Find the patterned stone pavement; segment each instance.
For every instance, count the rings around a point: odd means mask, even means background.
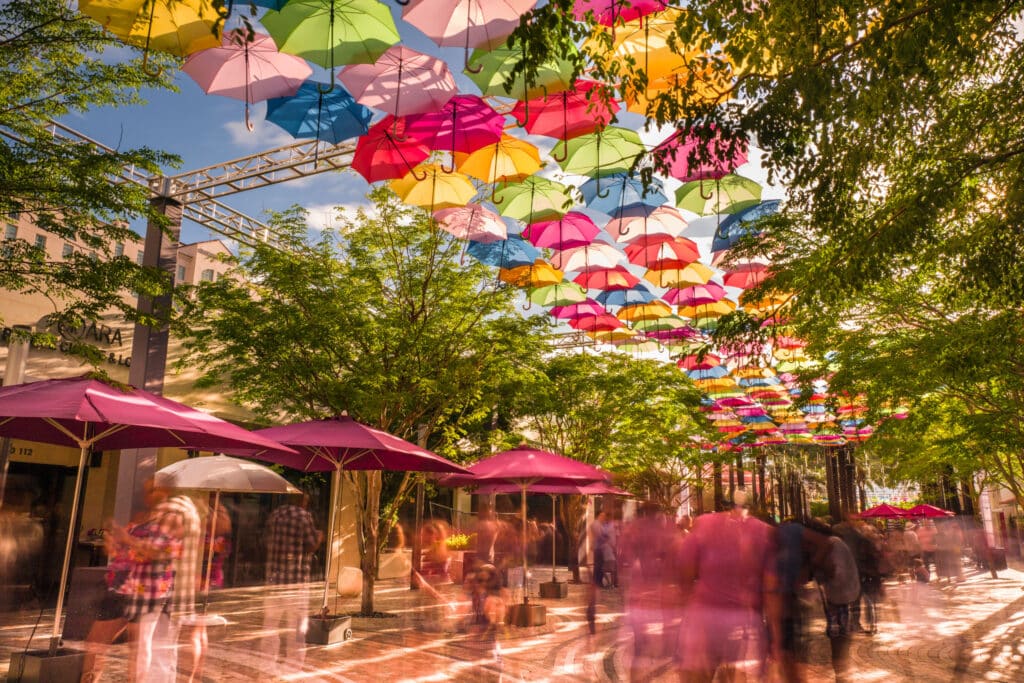
[[[536,600],[547,606],[548,624],[538,628],[511,628],[501,642],[500,662],[489,644],[458,630],[455,619],[440,617],[444,609],[418,591],[410,591],[403,582],[387,581],[378,584],[377,608],[391,617],[353,620],[353,639],[336,645],[307,647],[303,670],[274,676],[271,662],[260,653],[264,589],[230,589],[217,594],[210,611],[226,616],[228,625],[211,630],[210,656],[204,681],[386,681],[391,682],[478,681],[629,681],[632,635],[625,626],[620,590],[602,590],[597,634],[588,634],[583,611],[584,586],[572,585],[566,600]],[[945,681],[1024,681],[1024,571],[1001,571],[999,579],[968,570],[964,582],[945,587],[932,584],[887,584],[887,599],[879,611],[879,634],[856,636],[852,650],[852,680],[918,683]],[[27,644],[38,613],[0,614],[0,675],[6,674],[10,652]],[[833,681],[822,619],[810,623],[809,680]],[[126,681],[126,644],[113,646],[103,681]],[[653,682],[677,680],[669,657],[648,660]],[[463,595],[457,586],[442,587],[443,599],[457,605]],[[45,612],[31,646],[45,647]],[[355,611],[358,603],[351,599],[338,601],[338,611]]]

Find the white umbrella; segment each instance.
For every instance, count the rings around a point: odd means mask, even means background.
[[[245,460],[220,455],[209,457],[189,458],[164,467],[155,473],[155,484],[161,487],[205,491],[213,491],[215,495],[211,516],[217,514],[220,492],[270,493],[275,494],[297,494],[302,492],[280,475],[265,466]],[[203,602],[204,612],[207,602],[213,555],[214,535],[211,529],[205,576]]]

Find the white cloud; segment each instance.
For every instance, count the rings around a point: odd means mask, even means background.
[[[233,145],[250,150],[265,150],[291,144],[297,141],[292,136],[277,126],[264,120],[263,103],[258,103],[252,106],[250,113],[250,119],[254,127],[253,131],[249,131],[243,120],[239,119],[232,120],[224,123],[223,128]]]
[[[326,230],[340,230],[345,222],[342,218],[342,213],[352,217],[359,209],[367,210],[371,208],[368,203],[343,203],[341,204],[322,204],[305,207],[308,216],[307,223],[310,229],[321,231]]]

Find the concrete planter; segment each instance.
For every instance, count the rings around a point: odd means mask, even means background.
[[[67,648],[59,648],[52,657],[47,650],[41,650],[11,653],[7,681],[26,683],[65,683],[81,680],[86,652]]]
[[[346,641],[352,637],[351,616],[330,616],[326,617],[310,616],[306,636],[306,642],[311,644],[328,645]]]
[[[552,581],[539,584],[540,597],[548,599],[565,599],[568,595],[568,584],[564,582]]]
[[[527,604],[520,603],[509,606],[507,620],[509,625],[520,627],[524,627],[541,626],[546,624],[546,606],[537,604]]]

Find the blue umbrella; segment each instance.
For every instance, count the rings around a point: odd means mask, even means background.
[[[341,85],[335,84],[333,89],[326,90],[331,86],[307,80],[292,97],[268,99],[266,119],[282,128],[297,138],[314,138],[335,144],[347,139],[358,137],[368,132],[372,111],[357,102]]]
[[[609,290],[603,291],[596,296],[596,300],[605,306],[622,306],[626,305],[648,303],[657,298],[652,292],[642,285],[637,285],[632,288],[620,290]]]
[[[506,268],[532,264],[542,255],[539,250],[519,235],[509,235],[508,239],[486,243],[474,241],[469,241],[466,252],[485,265]]]
[[[748,233],[758,219],[776,213],[780,205],[780,200],[768,200],[734,214],[730,215],[723,219],[716,230],[712,245],[712,252],[722,251],[731,248],[740,238]]]
[[[653,179],[651,185],[646,188],[640,179],[626,174],[615,174],[599,179],[591,179],[579,186],[588,208],[610,215],[628,206],[639,204],[655,207],[667,203],[668,199],[663,191],[663,185],[659,179]]]
[[[724,365],[718,365],[711,368],[703,368],[687,371],[689,378],[694,380],[701,379],[712,379],[724,377],[729,374],[729,370]]]

